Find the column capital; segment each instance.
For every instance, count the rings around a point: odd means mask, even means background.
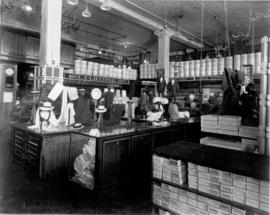
[[[159,37],[166,36],[170,37],[174,35],[174,32],[170,29],[157,29],[154,33],[155,35]]]

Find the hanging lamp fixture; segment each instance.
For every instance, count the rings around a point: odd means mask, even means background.
[[[30,4],[30,0],[26,1],[24,4],[23,2],[22,9],[27,12],[31,12],[33,9],[32,5]]]
[[[102,4],[101,3],[100,9],[104,11],[108,11],[111,10],[111,0],[99,0]]]
[[[88,8],[88,4],[87,0],[86,1],[86,7],[84,11],[82,12],[82,16],[86,18],[90,18],[92,15]]]

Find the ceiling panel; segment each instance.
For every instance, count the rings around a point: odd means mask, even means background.
[[[259,19],[255,21],[255,38],[260,38],[265,35],[270,35],[270,1],[237,1],[227,0],[223,1],[175,0],[113,0],[120,4],[160,23],[160,25],[166,25],[175,30],[190,38],[200,41],[201,36],[202,18],[202,3],[204,7],[203,12],[204,19],[203,26],[203,38],[206,43],[215,46],[224,42],[225,38],[225,12],[224,1],[227,8],[228,31],[232,34],[236,34],[240,32],[244,34],[248,33],[250,10],[263,18]],[[72,6],[67,4],[66,0],[63,0],[63,23],[71,25],[75,16],[75,26],[79,27],[79,31],[72,30],[63,32],[64,37],[73,40],[102,46],[117,50],[127,54],[142,51],[146,49],[155,49],[157,46],[157,38],[153,32],[154,29],[149,30],[139,21],[125,15],[119,11],[113,9],[107,12],[100,10],[98,0],[89,0],[89,9],[92,14],[92,18],[85,18],[80,15],[85,7],[85,0],[80,0],[78,6]],[[15,9],[2,13],[2,22],[7,24],[19,26],[37,31],[39,31],[40,25],[40,0],[30,0],[35,7],[34,13],[26,14],[19,6],[25,0],[2,0],[4,4],[11,4],[15,5]],[[179,49],[185,49],[188,47],[173,40],[170,45],[172,51]],[[127,48],[124,48],[124,43],[128,44]]]

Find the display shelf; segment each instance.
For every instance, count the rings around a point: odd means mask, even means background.
[[[195,193],[202,196],[216,200],[223,203],[228,204],[234,207],[240,208],[248,211],[252,213],[257,213],[263,215],[269,215],[269,213],[265,211],[243,204],[233,201],[232,201],[219,197],[203,192],[199,191],[199,190],[188,187],[188,185],[187,184],[183,185],[180,185],[170,182],[160,179],[153,177],[152,176],[152,180],[159,183],[163,183],[179,188],[190,192]],[[179,214],[167,208],[166,209],[176,214]],[[162,206],[160,206],[164,208],[166,207]],[[158,204],[157,206],[159,206]]]
[[[119,79],[107,77],[103,77],[93,76],[84,75],[76,74],[64,73],[64,84],[90,84],[93,82],[104,83],[108,83],[124,85],[129,85],[130,83],[130,81],[125,79]]]
[[[252,177],[257,179],[269,181],[269,166],[270,160],[269,156],[240,151],[238,151],[210,146],[205,145],[187,141],[179,141],[177,142],[163,147],[159,147],[153,150],[154,153],[160,156],[174,159],[178,159],[209,167],[242,175]]]
[[[258,138],[244,137],[245,136],[236,135],[232,135],[221,133],[215,132],[201,131],[201,133],[206,134],[203,136],[207,136],[210,135],[215,137],[230,138],[236,138],[238,139],[243,138],[253,140],[258,140]]]

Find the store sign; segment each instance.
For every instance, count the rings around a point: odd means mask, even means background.
[[[89,76],[76,74],[70,74],[66,73],[65,75],[64,73],[64,81],[68,81],[71,80],[76,82],[84,81],[95,82],[108,83],[125,84],[129,84],[129,80],[122,79],[118,79],[105,77]]]

